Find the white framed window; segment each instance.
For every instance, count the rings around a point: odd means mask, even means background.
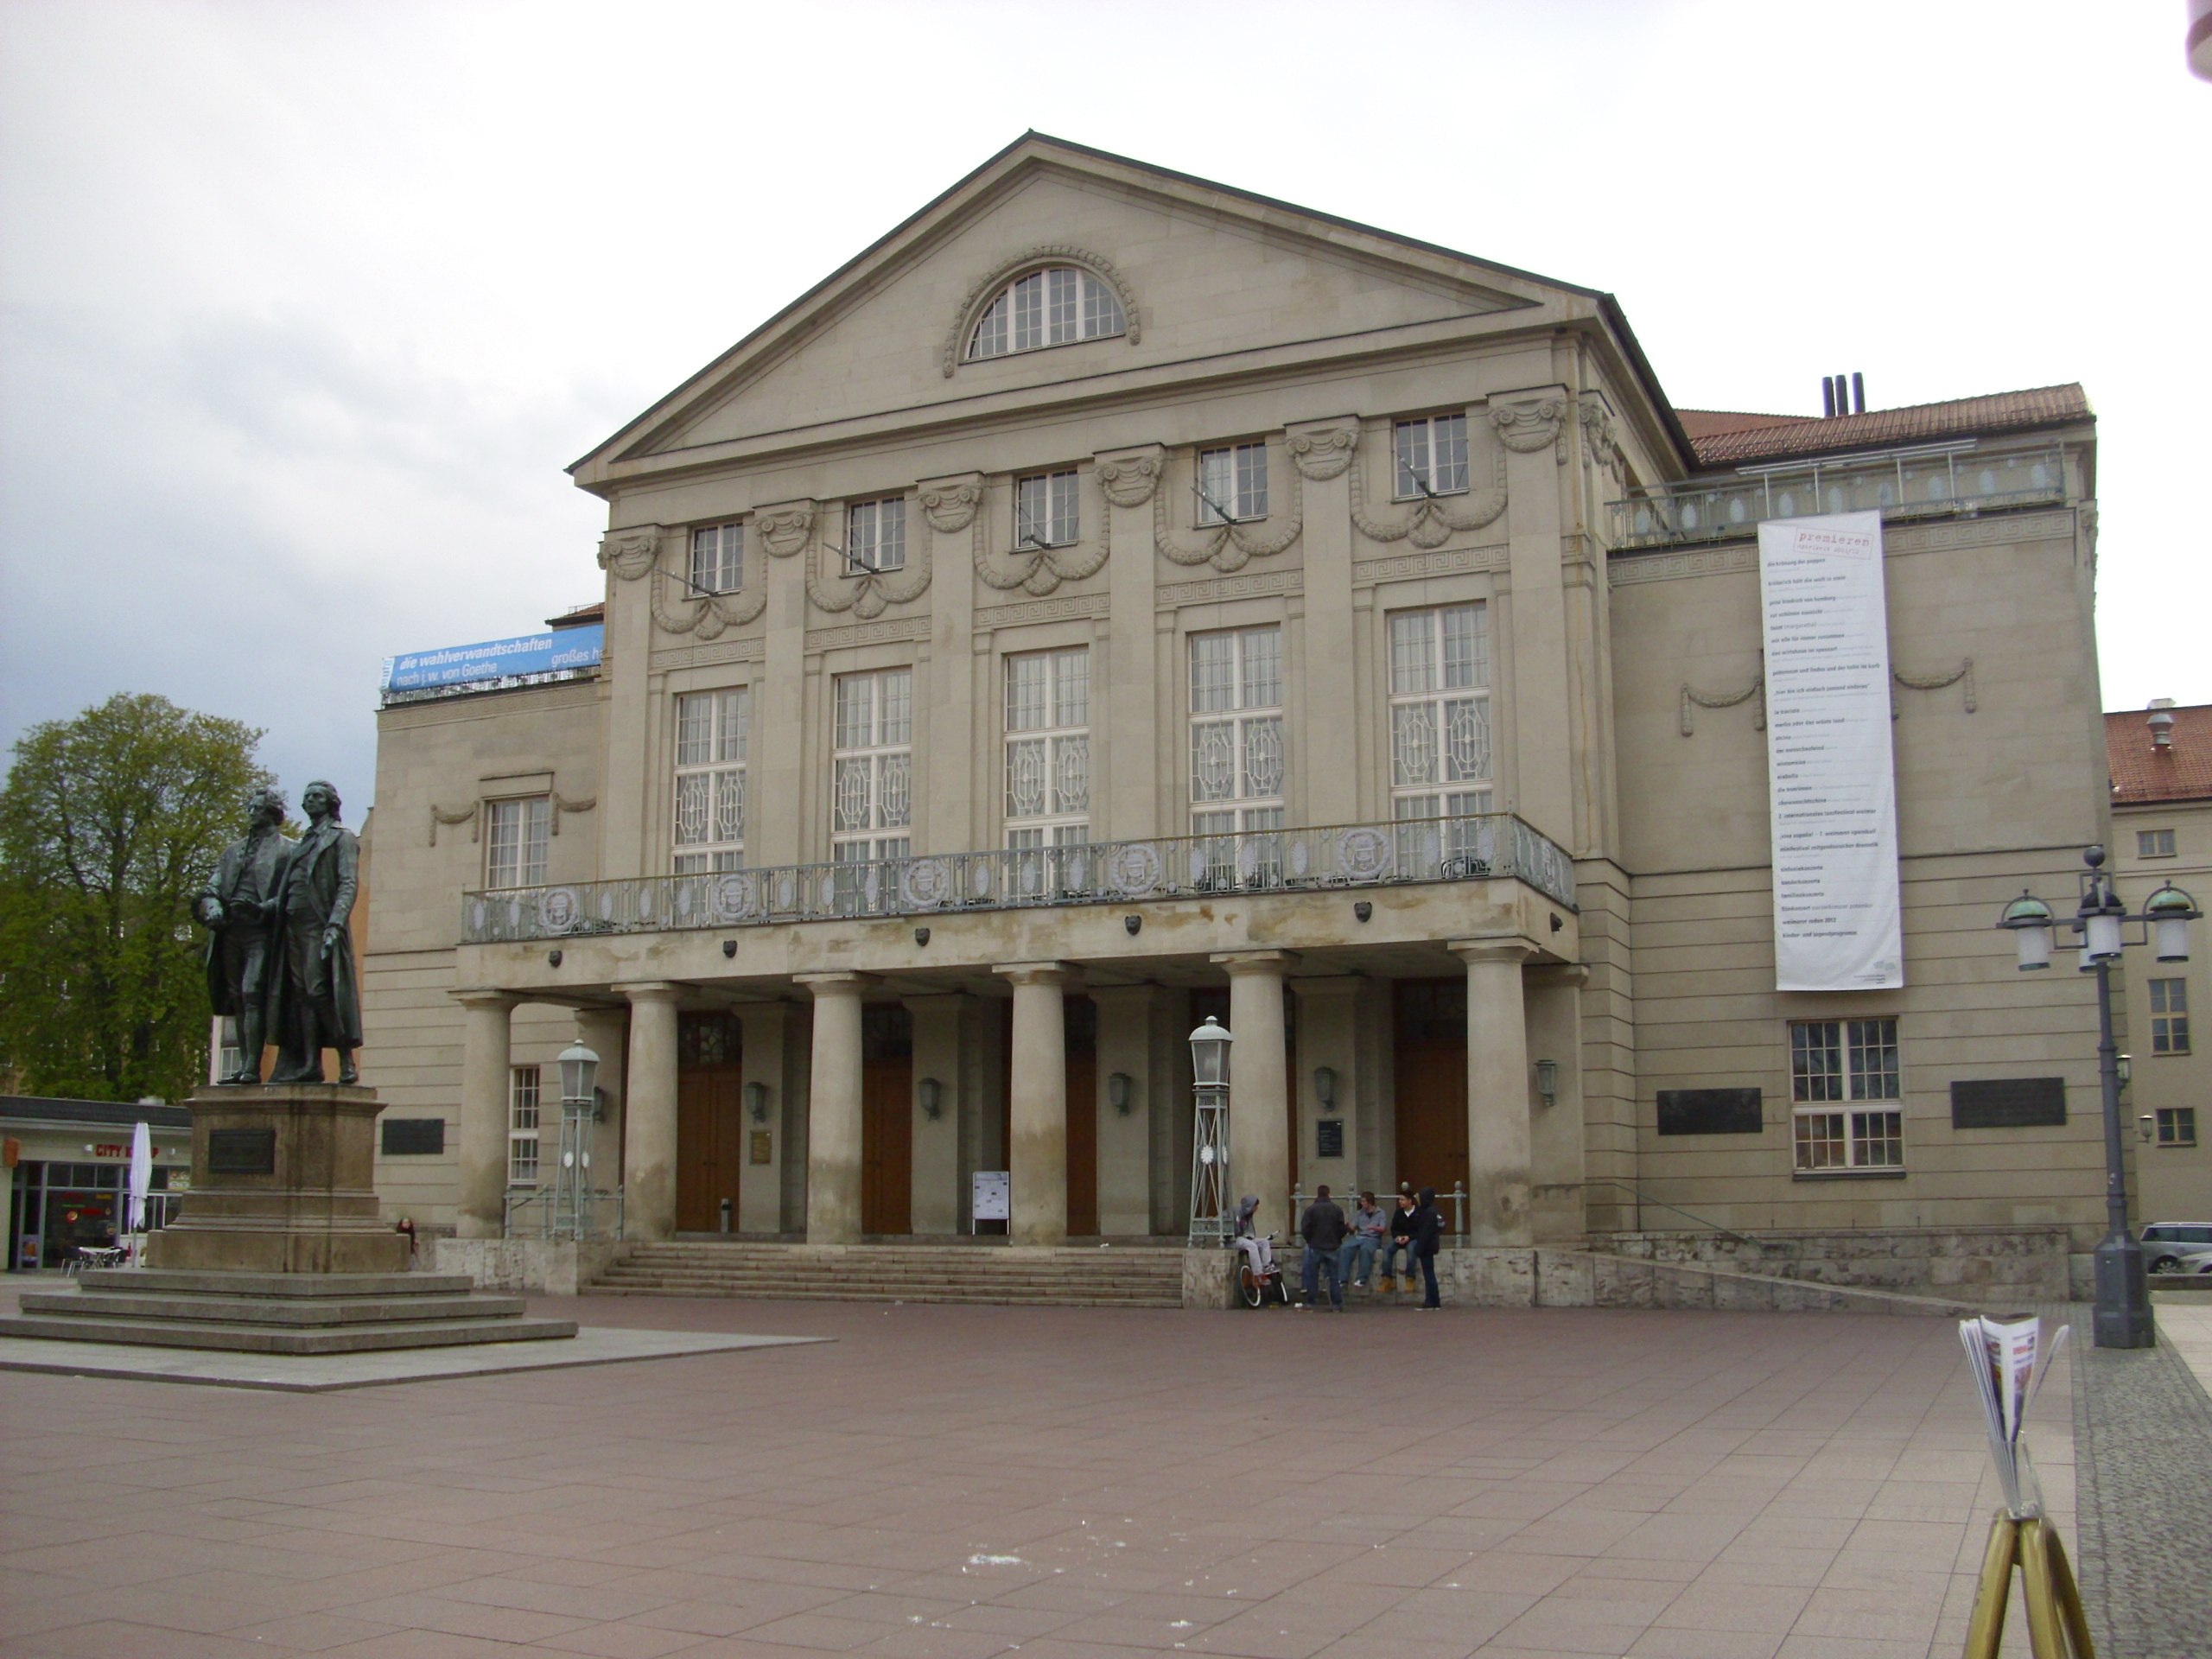
[[[1128,324],[1114,288],[1089,271],[1071,267],[1052,267],[1016,278],[991,302],[972,331],[967,357],[973,360],[1124,334]]]
[[[510,1129],[508,1140],[508,1183],[512,1185],[531,1186],[538,1184],[541,1071],[535,1065],[511,1067],[510,1090]]]
[[[1268,512],[1267,447],[1263,442],[1204,450],[1199,453],[1197,476],[1197,522],[1202,525],[1265,518]]]
[[[1389,619],[1390,677],[1389,710],[1393,817],[1402,823],[1463,817],[1491,810],[1491,662],[1486,605],[1476,604],[1392,613]],[[1454,859],[1465,855],[1475,827],[1460,823],[1449,830],[1446,842],[1430,848],[1420,831],[1399,832],[1401,867],[1411,871],[1433,858]]]
[[[1015,491],[1015,549],[1070,545],[1080,539],[1077,474],[1072,470],[1018,478]]]
[[[844,865],[906,856],[910,850],[912,770],[912,671],[905,667],[837,677],[835,686],[832,772],[832,857]]]
[[[2183,977],[2152,978],[2148,982],[2152,1054],[2186,1054],[2191,1052],[2188,1016],[2187,982]]]
[[[1401,500],[1427,494],[1442,495],[1466,492],[1470,487],[1466,416],[1462,413],[1396,422],[1394,428],[1395,496]]]
[[[690,581],[691,593],[734,593],[743,586],[744,526],[741,522],[694,528],[691,539]]]
[[[1279,830],[1284,824],[1286,781],[1281,628],[1270,626],[1191,636],[1190,783],[1193,834],[1207,836]]]
[[[851,576],[900,570],[906,566],[906,501],[902,496],[851,504],[847,510],[846,575]]]
[[[1005,824],[1007,848],[1017,849],[1087,842],[1090,771],[1088,720],[1088,650],[1079,648],[1009,655],[1006,659]]]
[[[2139,857],[2144,858],[2176,856],[2176,830],[2165,829],[2138,831]]]
[[[1801,1171],[1901,1167],[1904,1162],[1901,1108],[1876,1103],[1902,1100],[1896,1019],[1791,1022],[1789,1027],[1796,1167]]]
[[[544,882],[550,825],[550,804],[546,796],[486,803],[486,887],[495,889],[540,885]]]
[[[676,700],[677,733],[674,783],[674,873],[685,874],[743,868],[747,804],[747,755],[749,719],[749,690],[734,689],[679,696]]]

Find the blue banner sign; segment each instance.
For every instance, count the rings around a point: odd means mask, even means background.
[[[602,624],[592,624],[514,638],[402,655],[385,659],[382,690],[404,691],[500,680],[507,677],[599,666],[602,657],[604,628]]]

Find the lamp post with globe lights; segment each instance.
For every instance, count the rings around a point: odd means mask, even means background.
[[[562,1096],[560,1164],[556,1177],[554,1224],[556,1235],[582,1240],[589,1234],[594,1196],[590,1178],[592,1129],[595,1113],[595,1080],[600,1058],[579,1039],[557,1057]]]
[[[2096,1346],[2144,1349],[2156,1344],[2141,1247],[2129,1224],[2123,1165],[2124,1129],[2120,1114],[2120,1068],[2113,1022],[2111,976],[2127,944],[2150,944],[2161,963],[2188,961],[2190,923],[2203,914],[2192,896],[2169,882],[2149,897],[2139,913],[2131,914],[2113,889],[2102,846],[2086,849],[2079,904],[2071,920],[2060,920],[2049,905],[2027,891],[2007,905],[1997,925],[2013,933],[2020,972],[2049,969],[2056,929],[2065,927],[2079,938],[2079,969],[2097,976],[2100,1041],[2098,1052],[2106,1147],[2108,1232],[2094,1251],[2095,1296],[2093,1326]],[[2124,937],[2130,923],[2141,926],[2142,937],[2131,942]]]
[[[1190,1036],[1195,1096],[1194,1142],[1189,1243],[1192,1247],[1225,1244],[1231,1236],[1234,1200],[1228,1185],[1229,1050],[1234,1037],[1211,1014]]]

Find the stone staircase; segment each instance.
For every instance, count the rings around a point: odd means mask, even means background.
[[[838,1246],[679,1240],[639,1245],[585,1287],[584,1294],[791,1300],[882,1301],[1079,1306],[1180,1307],[1183,1304],[1182,1249],[1137,1247],[1015,1248],[1001,1245],[873,1244]]]
[[[86,1271],[73,1287],[22,1292],[19,1317],[0,1319],[0,1336],[285,1355],[322,1355],[573,1338],[578,1329],[574,1320],[527,1317],[523,1297],[476,1294],[467,1276],[427,1274],[270,1274],[126,1268]]]

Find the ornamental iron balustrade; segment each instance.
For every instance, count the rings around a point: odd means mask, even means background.
[[[464,894],[461,942],[480,944],[690,929],[722,929],[861,917],[922,916],[955,911],[1125,903],[1234,893],[1291,893],[1471,880],[1516,879],[1571,910],[1575,906],[1573,864],[1564,850],[1510,813],[888,858],[521,887]]]
[[[1761,520],[1876,510],[1890,523],[2063,503],[2066,499],[2065,447],[1981,454],[1973,440],[1767,466],[1741,467],[1726,479],[1707,477],[1642,488],[1627,499],[1611,503],[1614,547],[1626,549],[1721,541],[1753,535]]]

